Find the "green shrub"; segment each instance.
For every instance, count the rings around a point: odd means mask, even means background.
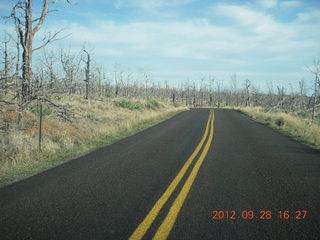
[[[311,118],[311,114],[307,111],[300,111],[299,113],[298,111],[298,116],[302,118]]]
[[[280,127],[284,125],[284,118],[283,117],[279,117],[275,120],[275,124]]]
[[[107,92],[103,95],[107,98],[111,98],[114,97],[114,94],[109,92]]]
[[[53,96],[53,100],[55,100],[59,101],[63,99],[63,96],[58,95],[54,95],[56,96]]]
[[[54,109],[49,107],[45,105],[42,105],[42,114],[43,116],[47,116],[49,115],[54,114]],[[28,110],[38,116],[39,116],[39,114],[40,106],[38,105],[30,105],[32,106],[28,106],[27,109]]]
[[[180,104],[176,103],[174,103],[173,106],[176,107],[180,107]]]
[[[99,121],[100,119],[93,113],[88,113],[83,116],[93,121]]]
[[[119,107],[125,108],[131,110],[135,110],[142,111],[144,108],[142,103],[138,101],[132,101],[125,99],[122,100],[114,101],[115,105]]]
[[[319,114],[315,116],[315,120],[314,123],[318,125],[320,125],[320,114]]]
[[[155,110],[163,107],[163,105],[157,101],[155,100],[149,100],[145,105],[146,108]]]

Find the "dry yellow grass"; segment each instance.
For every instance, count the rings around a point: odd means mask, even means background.
[[[78,96],[71,96],[71,98],[67,97],[61,99],[57,98],[54,102],[63,105],[67,105],[67,108],[75,113],[72,123],[62,120],[55,114],[54,109],[43,119],[43,130],[42,151],[38,152],[38,117],[31,111],[25,110],[19,113],[16,109],[9,109],[0,111],[0,127],[2,126],[0,133],[0,177],[9,174],[17,169],[33,165],[38,162],[43,161],[56,155],[77,147],[82,147],[87,150],[96,147],[98,143],[111,142],[124,136],[136,132],[149,124],[158,120],[163,119],[175,113],[187,109],[183,107],[175,107],[170,104],[160,103],[156,101],[113,99],[103,99],[85,100]],[[138,105],[137,109],[130,109],[119,106],[115,103],[122,101],[130,106],[134,104]]]
[[[320,148],[320,127],[318,124],[314,123],[309,119],[304,119],[300,118],[297,114],[293,112],[289,113],[279,112],[281,111],[266,112],[263,108],[259,107],[244,107],[240,108],[235,108],[256,119],[265,121],[272,126],[279,129],[283,130],[290,135],[317,148]]]

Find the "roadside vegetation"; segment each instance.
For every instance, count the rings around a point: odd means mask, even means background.
[[[108,99],[96,97],[86,101],[82,96],[77,95],[61,97],[60,94],[52,97],[56,105],[68,107],[68,112],[72,113],[67,120],[60,117],[59,112],[60,110],[48,104],[42,107],[42,128],[41,149],[39,149],[39,106],[36,102],[23,109],[18,109],[14,107],[8,107],[4,110],[0,110],[0,125],[1,129],[0,136],[0,182],[6,182],[29,175],[33,173],[56,165],[64,161],[68,158],[73,157],[100,146],[111,143],[145,128],[172,116],[177,113],[187,109],[184,107],[176,107],[168,103],[161,103],[156,100],[133,100],[117,98],[108,98]]]
[[[312,112],[304,111],[296,111],[286,112],[279,110],[268,110],[264,108],[260,107],[239,107],[237,108],[233,108],[239,110],[244,113],[257,120],[267,124],[273,128],[279,130],[284,133],[298,140],[308,144],[316,148],[320,149],[320,115],[315,117],[314,121],[312,121]]]

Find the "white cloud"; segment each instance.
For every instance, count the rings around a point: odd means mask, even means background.
[[[275,7],[278,3],[278,1],[276,0],[259,0],[258,3],[261,7],[266,8],[270,8]]]
[[[307,12],[302,12],[297,15],[298,17],[298,21],[302,22],[306,22],[318,24],[320,23],[320,10],[317,10],[313,9]]]
[[[292,29],[285,25],[277,21],[269,14],[259,11],[253,9],[245,6],[229,5],[215,5],[213,8],[214,13],[229,20],[233,26],[234,31],[236,31],[247,34],[252,37],[274,38],[275,36],[277,39],[280,34],[285,40],[293,34]]]
[[[213,17],[203,18],[189,18],[189,20],[182,20],[152,21],[132,21],[126,22],[108,21],[99,19],[89,22],[56,21],[53,25],[48,26],[47,31],[52,31],[66,27],[65,34],[72,33],[70,37],[52,44],[58,46],[62,44],[66,47],[70,45],[79,52],[84,42],[95,46],[94,55],[102,61],[118,61],[124,64],[131,63],[150,66],[151,69],[158,64],[167,65],[173,69],[178,63],[183,67],[174,71],[194,71],[192,64],[200,73],[203,65],[207,63],[207,68],[202,68],[217,72],[228,71],[247,72],[246,76],[251,77],[261,72],[261,76],[268,76],[267,72],[272,71],[275,76],[281,76],[281,72],[292,72],[299,68],[291,70],[293,63],[302,62],[301,66],[306,64],[320,47],[320,42],[315,40],[320,39],[320,32],[318,27],[320,23],[320,11],[315,9],[307,9],[297,15],[296,19],[286,23],[278,21],[268,10],[259,8],[254,4],[241,5],[217,4],[211,8]],[[140,1],[140,7],[148,10],[168,6],[172,4],[182,4],[188,1],[174,1],[170,3],[162,1],[153,0],[148,2],[135,0],[130,3],[138,4]],[[38,32],[36,44],[42,39],[42,32]],[[186,61],[191,65],[183,65]],[[129,5],[133,7],[139,5]],[[0,31],[2,27],[0,23]]]
[[[286,7],[300,7],[302,4],[302,2],[298,1],[284,1],[280,3],[281,6]]]
[[[269,15],[261,12],[254,11],[246,7],[226,5],[218,5],[215,10],[221,15],[233,22],[228,26],[218,26],[205,19],[194,19],[186,21],[154,22],[139,22],[119,23],[111,21],[105,21],[97,20],[91,23],[91,26],[85,26],[78,23],[60,22],[55,26],[51,26],[51,29],[58,29],[64,26],[68,29],[65,31],[73,33],[68,39],[72,44],[78,46],[86,42],[95,46],[97,54],[103,56],[127,56],[156,57],[187,59],[198,59],[213,60],[218,58],[221,61],[230,61],[238,56],[246,56],[236,60],[239,64],[246,64],[247,60],[257,55],[268,57],[275,57],[274,54],[291,54],[301,51],[307,52],[311,49],[319,48],[319,43],[311,39],[320,36],[319,31],[312,29],[312,25],[296,21],[289,24],[283,24],[278,22]],[[304,34],[301,36],[302,28]]]
[[[272,17],[261,12],[255,11],[243,6],[231,5],[214,5],[213,9],[215,13],[228,18],[232,19],[236,23],[242,25],[253,25],[267,22],[271,23],[273,22]]]
[[[211,60],[219,58],[219,62],[238,62],[238,64],[245,64],[245,61],[232,59],[223,57],[223,53],[232,49],[235,52],[245,51],[242,46],[246,40],[229,30],[224,28],[214,26],[204,19],[195,19],[190,21],[180,22],[157,23],[153,22],[139,22],[123,24],[107,21],[97,21],[92,23],[92,27],[83,26],[77,23],[60,22],[57,26],[51,26],[51,29],[56,29],[63,26],[69,26],[66,32],[73,32],[66,42],[72,43],[72,47],[79,48],[85,42],[95,46],[96,55],[103,57],[131,57],[133,56],[178,59],[188,59]]]
[[[152,11],[159,8],[177,6],[187,4],[195,0],[173,0],[169,1],[165,0],[116,0],[115,5],[115,6],[119,8],[124,7],[129,7],[140,8],[144,10],[151,11]]]

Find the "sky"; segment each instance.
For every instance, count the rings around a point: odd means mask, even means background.
[[[308,71],[306,66],[312,65],[313,58],[320,58],[320,0],[251,0],[246,1],[224,0],[220,1],[208,0],[74,0],[68,4],[65,0],[61,0],[50,6],[50,10],[58,10],[49,14],[43,27],[36,37],[35,46],[41,42],[44,32],[52,32],[64,28],[62,35],[67,37],[51,44],[48,48],[56,51],[60,47],[68,48],[72,51],[79,52],[84,44],[91,49],[96,63],[104,66],[107,72],[112,73],[115,64],[121,65],[124,70],[137,71],[149,71],[154,82],[166,81],[172,85],[180,85],[188,79],[197,82],[204,76],[206,80],[211,76],[224,85],[229,87],[231,74],[236,73],[239,87],[247,79],[264,91],[269,83],[289,88],[290,83],[296,91],[300,80],[304,79],[311,89],[313,76]],[[16,1],[12,0],[0,0],[0,16],[10,15],[10,10]],[[5,30],[10,32],[10,24],[0,21],[0,38],[3,39]],[[41,8],[41,0],[33,0],[35,16],[39,15]]]

